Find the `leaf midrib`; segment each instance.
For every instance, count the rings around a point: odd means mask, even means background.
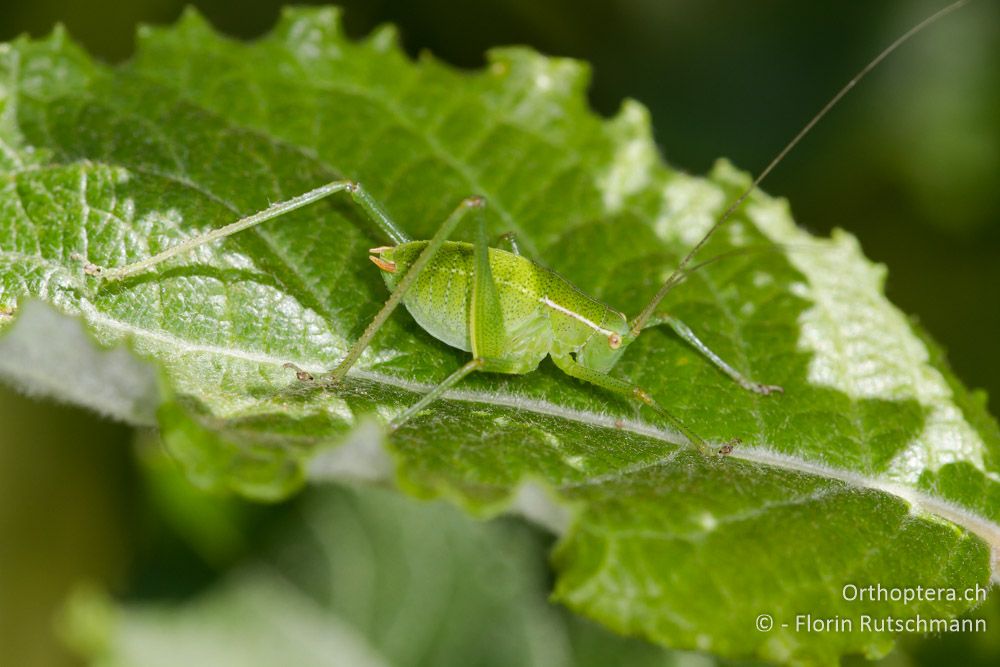
[[[891,481],[861,475],[850,470],[832,467],[775,451],[766,447],[741,447],[731,456],[738,459],[786,470],[842,481],[856,488],[873,489],[901,498],[913,507],[961,526],[990,544],[995,553],[1000,552],[1000,525],[957,505]],[[593,427],[627,431],[678,446],[687,446],[679,435],[634,418],[624,419],[606,414],[569,408],[565,406],[514,394],[468,390],[451,390],[443,396],[450,400],[492,404],[559,418]],[[266,354],[216,346],[197,345],[171,335],[133,326],[100,313],[93,304],[83,301],[80,306],[93,323],[120,330],[124,333],[175,347],[183,352],[213,354],[258,363],[279,366],[287,361]],[[431,385],[363,369],[353,369],[349,375],[389,387],[423,394],[431,389]],[[173,181],[202,195],[229,210],[236,210],[234,205],[179,174],[133,166],[132,170]],[[265,133],[256,127],[237,124],[198,103],[197,107],[222,119],[228,124],[256,133],[305,153],[301,147]],[[470,183],[479,182],[448,158],[442,147],[418,132],[417,137],[426,139],[429,148]],[[7,251],[4,255],[34,262],[60,272],[66,272],[65,265],[41,257]],[[16,170],[16,174],[69,166],[75,163],[55,163]],[[628,472],[637,472],[669,461],[670,457],[627,467]],[[325,368],[329,361],[299,359],[295,362],[306,368]],[[397,121],[413,133],[414,129],[406,118],[396,117]],[[330,90],[358,94],[347,86],[338,87],[331,86]],[[385,108],[384,100],[368,95],[362,96]],[[510,224],[509,216],[497,207],[497,212]],[[194,103],[181,93],[177,97],[188,103]],[[332,167],[325,161],[319,160],[327,169]],[[15,98],[24,92],[17,87]],[[993,570],[997,571],[999,563],[993,562]],[[115,113],[128,112],[115,107]],[[523,132],[523,127],[512,124]]]
[[[733,452],[729,457],[773,468],[841,482],[853,488],[879,491],[899,498],[910,505],[911,514],[926,513],[962,527],[988,544],[994,554],[1000,554],[1000,525],[959,505],[890,480],[866,476],[850,470],[808,460],[761,446],[742,446]],[[477,390],[450,390],[442,396],[448,400],[485,404],[527,411],[536,414],[563,419],[587,426],[631,433],[681,447],[688,446],[683,437],[642,420],[571,408],[560,404],[515,394]],[[194,344],[173,335],[137,327],[106,316],[84,300],[91,308],[84,308],[87,317],[96,325],[116,329],[127,335],[168,345],[185,353],[199,353],[219,355],[246,362],[261,363],[279,367],[291,360],[263,353],[216,346]],[[355,367],[349,371],[348,376],[422,395],[434,387],[430,384],[411,381],[400,377]],[[584,481],[588,484],[617,478],[669,463],[678,453],[674,451],[657,459],[627,466],[618,472]],[[304,368],[321,369],[329,365],[329,361],[298,359],[292,361]],[[1000,558],[993,556],[991,565],[994,576],[1000,576]],[[580,483],[564,485],[569,488]]]

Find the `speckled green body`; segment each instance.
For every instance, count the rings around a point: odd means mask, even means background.
[[[489,248],[489,261],[503,316],[503,351],[501,361],[507,362],[509,373],[526,373],[534,370],[547,354],[558,361],[572,355],[580,364],[601,372],[610,370],[627,345],[628,324],[623,314],[584,293],[563,277],[521,256],[495,248]],[[475,262],[472,243],[446,242],[433,257],[402,301],[419,325],[432,335],[453,347],[471,352],[470,309]],[[386,250],[381,257],[396,264],[396,272],[382,272],[388,288],[393,291],[399,279],[426,246],[428,241],[414,241]],[[613,334],[617,334],[614,346],[609,341]]]

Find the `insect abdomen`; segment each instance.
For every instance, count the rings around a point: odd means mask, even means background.
[[[518,365],[522,373],[532,369],[556,346],[560,352],[576,350],[596,333],[594,327],[604,324],[615,311],[585,294],[559,275],[520,256],[490,247],[489,252],[490,265],[503,313],[506,338],[504,359]],[[433,336],[454,347],[468,351],[472,348],[469,329],[469,308],[474,272],[474,257],[472,244],[447,241],[437,252],[403,300],[408,310],[420,326]],[[394,290],[399,278],[427,245],[425,240],[400,245],[386,251],[381,258],[392,262],[395,271],[383,273],[389,290]]]
[[[467,351],[471,350],[468,316],[474,269],[472,244],[457,242],[446,242],[427,265],[403,301],[410,313],[422,328],[447,344]],[[537,267],[528,260],[504,251],[491,248],[489,254],[491,269],[496,284],[504,316],[505,329],[509,334],[531,324],[540,317],[544,317],[533,277]],[[394,290],[398,279],[426,246],[427,241],[418,241],[399,245],[384,255],[398,267],[396,273],[383,273],[389,290]]]

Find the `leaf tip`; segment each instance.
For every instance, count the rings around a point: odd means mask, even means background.
[[[309,23],[315,27],[324,29],[330,35],[336,37],[342,37],[342,23],[343,9],[337,6],[312,7],[296,6],[286,6],[281,9],[280,19],[276,27],[280,30],[304,21]]]
[[[211,26],[208,20],[195,5],[187,5],[183,10],[174,27],[185,29],[204,30],[206,29],[211,30]]]
[[[386,23],[375,28],[366,40],[367,44],[377,51],[382,52],[388,52],[394,50],[401,50],[402,48],[398,29],[395,25]]]
[[[268,38],[282,44],[301,61],[312,61],[321,59],[342,60],[344,48],[350,43],[342,27],[342,10],[337,6],[317,8],[309,7],[286,7],[282,9],[280,19]]]
[[[552,96],[564,98],[578,97],[581,103],[585,103],[583,96],[590,82],[591,70],[587,63],[570,58],[546,56],[526,47],[501,47],[490,49],[487,53],[488,72],[509,74],[508,82],[521,87],[535,95]]]

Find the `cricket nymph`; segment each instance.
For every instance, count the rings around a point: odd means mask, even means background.
[[[967,0],[957,0],[911,29],[887,47],[833,97],[752,181],[687,252],[643,309],[631,319],[587,294],[556,273],[520,255],[513,233],[500,237],[511,251],[488,247],[485,198],[473,195],[462,200],[429,240],[414,240],[394,222],[386,209],[356,180],[335,180],[219,228],[181,242],[154,255],[110,271],[83,259],[83,272],[106,283],[125,280],[199,246],[222,239],[338,193],[347,193],[379,231],[395,245],[372,248],[370,258],[379,268],[391,295],[325,381],[332,387],[342,381],[400,302],[404,304],[420,327],[444,343],[472,353],[472,358],[399,414],[387,426],[394,432],[474,372],[525,374],[534,370],[547,355],[569,377],[643,404],[705,454],[730,454],[738,438],[714,447],[667,410],[649,392],[628,379],[610,373],[626,349],[644,330],[665,324],[719,370],[748,391],[764,396],[782,392],[781,386],[757,383],[716,354],[684,322],[659,309],[663,299],[690,273],[706,263],[691,265],[708,240],[726,223],[781,160],[858,81],[901,44],[928,25],[965,4]],[[459,224],[470,217],[475,225],[475,244],[448,240]],[[285,364],[302,381],[316,381],[316,375],[289,362]]]
[[[496,284],[506,341],[501,358],[510,368],[500,371],[519,374],[533,371],[547,354],[558,364],[569,356],[590,369],[605,372],[613,367],[632,340],[625,315],[583,292],[562,276],[520,255],[497,248],[488,248],[490,269]],[[473,348],[468,314],[473,292],[475,261],[473,244],[461,242],[445,242],[421,273],[403,300],[403,304],[421,327],[436,338],[451,346],[467,351]],[[428,241],[413,241],[393,247],[374,248],[372,260],[381,270],[390,293],[427,245]]]

